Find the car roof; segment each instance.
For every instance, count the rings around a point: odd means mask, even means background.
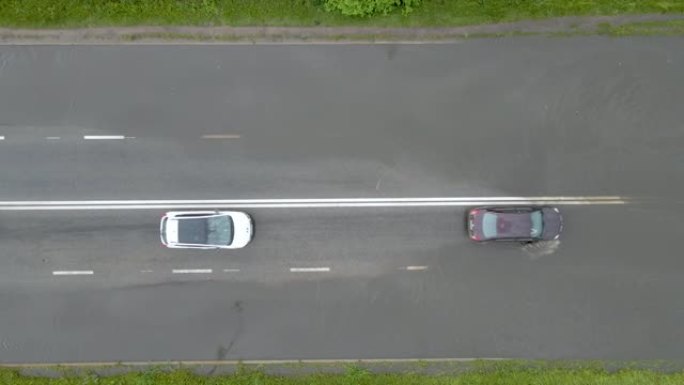
[[[207,232],[207,217],[192,217],[188,218],[178,218],[178,244],[206,244],[208,235]]]
[[[530,212],[495,212],[487,211],[483,217],[483,229],[489,226],[494,226],[496,235],[495,238],[530,238],[531,236],[530,231],[532,227],[532,221]]]

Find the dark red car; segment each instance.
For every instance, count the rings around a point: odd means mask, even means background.
[[[558,240],[563,227],[563,221],[559,209],[552,207],[534,207],[522,206],[520,207],[498,207],[476,208],[469,210],[467,218],[467,226],[470,239],[477,242],[492,241],[505,241],[532,242],[546,240]]]

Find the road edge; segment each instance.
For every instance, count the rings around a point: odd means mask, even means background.
[[[241,372],[256,371],[272,375],[302,375],[316,373],[342,373],[354,367],[376,373],[451,374],[461,374],[467,372],[505,368],[532,369],[559,369],[563,370],[584,369],[593,369],[611,371],[626,369],[649,370],[666,373],[672,373],[684,370],[684,361],[662,360],[637,360],[633,361],[588,359],[529,359],[495,358],[379,358],[377,359],[319,359],[257,360],[215,360],[197,361],[85,362],[40,363],[0,363],[0,369],[15,370],[25,375],[47,377],[55,377],[67,375],[97,374],[103,376],[108,376],[132,372],[159,371],[189,371],[199,375],[229,375]]]
[[[505,23],[436,28],[390,28],[356,27],[210,27],[174,26],[107,27],[72,29],[22,29],[0,28],[0,45],[90,45],[167,44],[207,44],[230,45],[277,44],[362,44],[405,43],[409,44],[450,43],[469,38],[474,38],[529,35],[549,35],[556,36],[609,34],[610,29],[637,23],[650,23],[684,21],[684,14],[645,14],[639,15],[599,16],[583,17],[566,17]]]

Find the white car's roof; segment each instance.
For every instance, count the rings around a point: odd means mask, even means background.
[[[251,217],[247,213],[236,211],[177,211],[166,213],[162,223],[162,242],[168,247],[211,248],[238,248],[243,247],[250,242],[253,234]],[[218,217],[230,217],[230,222],[225,224],[223,232],[218,232],[218,228],[212,228],[211,233],[203,228],[198,222],[212,220]],[[219,236],[232,238],[230,240],[226,238],[224,243],[222,238],[215,238]],[[208,237],[213,237],[211,241]]]

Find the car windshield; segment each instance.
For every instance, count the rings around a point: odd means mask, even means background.
[[[490,213],[488,212],[483,215],[482,226],[483,234],[485,238],[492,238],[497,236],[497,215],[494,213]]]
[[[531,234],[530,234],[532,238],[540,238],[542,235],[543,226],[542,213],[541,211],[535,211],[531,213],[531,219],[532,223],[531,230]]]
[[[232,243],[233,237],[233,224],[231,218],[227,216],[218,216],[207,219],[207,243],[213,245],[228,245]]]
[[[161,223],[161,227],[160,231],[162,243],[166,244],[167,240],[166,239],[166,231],[168,219],[169,218],[163,217]]]

